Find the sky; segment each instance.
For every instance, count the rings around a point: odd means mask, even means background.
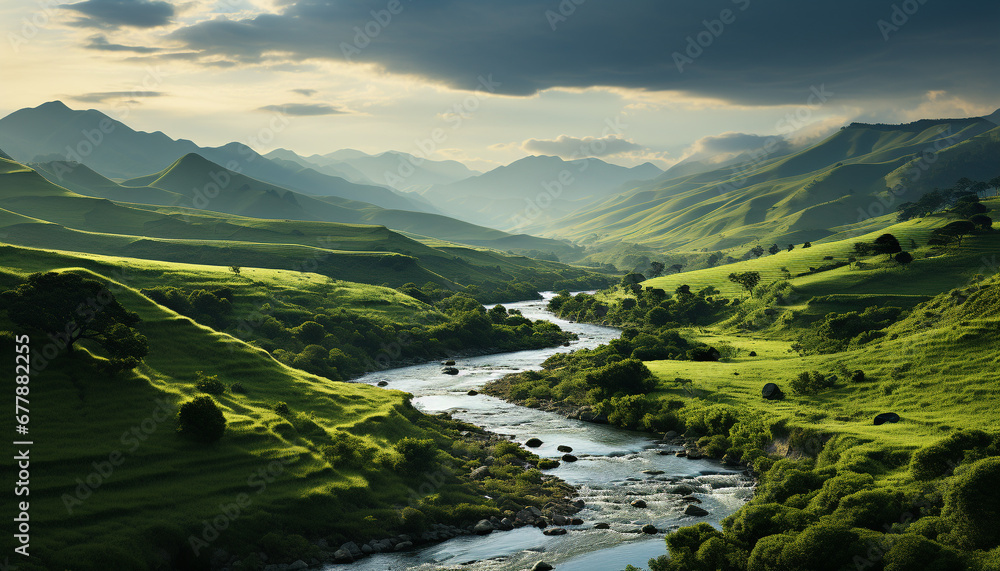
[[[437,159],[456,159],[482,171],[534,153],[573,158],[592,156],[628,166],[650,161],[663,169],[682,160],[720,160],[780,135],[790,146],[814,141],[853,121],[896,123],[919,119],[987,115],[1000,107],[1000,3],[995,0],[841,0],[835,3],[794,0],[197,0],[170,2],[157,0],[0,0],[1,115],[57,99],[76,109],[95,108],[140,130],[157,131],[209,147],[239,140],[262,152],[285,147],[306,156],[350,147],[371,153],[397,150]]]

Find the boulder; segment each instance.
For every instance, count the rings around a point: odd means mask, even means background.
[[[544,442],[535,437],[531,437],[525,442],[525,446],[533,448],[540,447]]]
[[[557,451],[560,452],[565,453],[569,453],[573,451],[572,447],[565,445],[560,445],[558,446],[557,447]]]
[[[445,367],[442,371],[442,373],[449,375],[457,375],[459,374],[459,370],[457,368],[453,367]]]
[[[554,525],[561,526],[568,525],[570,520],[566,517],[560,514],[556,514],[552,516],[552,521]]]
[[[339,549],[334,553],[333,558],[335,563],[354,563],[354,558],[349,551],[343,549]]]
[[[684,514],[687,515],[697,517],[703,517],[709,515],[709,512],[693,504],[689,504],[685,507]]]
[[[583,509],[586,505],[583,499],[577,499],[573,501],[570,504],[579,509]]]
[[[473,529],[474,533],[481,535],[485,535],[489,534],[494,530],[494,526],[489,520],[483,519],[476,524]]]
[[[531,569],[531,571],[551,571],[555,568],[553,566],[543,561],[538,561]]]
[[[457,363],[453,360],[448,360],[443,363],[443,364],[447,366],[453,366]]]
[[[301,559],[297,560],[288,566],[287,571],[300,571],[308,568],[308,564]]]
[[[665,473],[664,471],[658,470],[643,470],[642,472],[643,474],[652,475],[661,475]]]
[[[397,543],[394,549],[397,552],[405,551],[413,548],[413,543],[408,541]]]
[[[543,534],[547,536],[553,536],[564,535],[568,532],[565,528],[558,527],[547,529],[543,531]]]
[[[469,390],[467,393],[468,396],[476,396],[479,394],[478,391],[474,390]]]
[[[762,389],[762,397],[767,400],[778,400],[782,399],[784,395],[778,385],[774,383],[766,383]]]
[[[687,451],[682,449],[682,450],[677,451],[675,454],[676,457],[687,457]]]
[[[511,531],[514,527],[514,522],[509,518],[503,518],[499,524],[499,528],[504,531]]]
[[[698,498],[690,495],[687,495],[680,498],[681,503],[682,502],[687,503],[697,503],[699,504],[703,502]]]
[[[663,437],[664,440],[671,440],[679,436],[679,433],[675,431],[671,430],[671,431],[666,432]]]
[[[749,356],[752,357],[756,357],[757,355],[756,351],[750,351]]]
[[[475,480],[480,480],[484,479],[489,476],[489,467],[485,466],[480,466],[472,471],[470,474],[470,479]]]
[[[878,426],[887,423],[896,423],[900,421],[900,417],[897,413],[889,412],[877,415],[874,419],[874,425]]]
[[[570,520],[570,524],[573,525],[583,525],[584,521],[583,519],[579,518],[571,518]]]
[[[595,524],[594,524],[593,528],[596,529],[608,529],[610,528],[610,524],[606,522],[599,522]]]
[[[533,525],[538,528],[541,529],[548,527],[549,523],[545,518],[541,517],[540,517],[535,520],[535,521]]]
[[[368,555],[372,554],[375,550],[370,544],[365,544],[361,546],[361,550],[363,554]]]
[[[382,387],[384,387],[388,385],[389,384],[388,381],[382,380],[377,383],[377,386]]]
[[[577,457],[571,454],[564,454],[561,459],[565,462],[575,462],[577,461]]]
[[[646,508],[647,506],[646,502],[644,500],[638,499],[633,501],[629,504],[633,507],[638,508]]]
[[[685,485],[679,485],[672,490],[672,493],[679,494],[684,496],[688,496],[694,493],[696,491],[692,487]]]
[[[340,549],[343,549],[347,551],[356,559],[362,556],[362,552],[355,542],[348,542],[340,546]]]
[[[703,458],[702,454],[699,450],[693,449],[687,451],[686,458],[693,460],[698,460]]]
[[[658,533],[657,529],[654,525],[650,524],[645,524],[641,529],[642,533],[648,534],[652,535]]]

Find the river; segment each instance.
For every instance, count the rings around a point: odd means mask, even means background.
[[[372,384],[388,380],[388,388],[412,393],[415,408],[430,414],[446,411],[459,419],[508,436],[523,444],[528,438],[537,437],[545,443],[532,451],[543,457],[559,458],[558,445],[569,445],[579,460],[547,471],[578,487],[578,496],[587,505],[577,516],[586,522],[581,526],[563,526],[570,532],[561,536],[544,536],[539,528],[527,527],[481,536],[462,536],[410,552],[374,555],[349,565],[327,565],[324,570],[377,571],[411,569],[426,571],[458,568],[469,571],[510,571],[528,569],[541,559],[560,569],[579,571],[621,570],[628,564],[645,567],[647,559],[665,554],[664,534],[646,535],[632,532],[647,523],[661,530],[706,521],[718,527],[720,520],[737,510],[752,494],[748,478],[709,460],[688,460],[658,453],[672,448],[656,445],[653,436],[565,418],[556,414],[512,404],[486,395],[467,396],[467,392],[508,373],[541,368],[541,363],[552,354],[597,346],[619,336],[619,329],[561,320],[546,310],[546,300],[504,304],[509,309],[517,309],[530,319],[547,319],[580,337],[569,346],[458,359],[459,376],[444,375],[438,362],[381,371],[362,377],[356,381]],[[710,516],[695,518],[682,514],[684,506],[672,489],[683,484],[693,488]],[[632,508],[629,503],[639,497],[649,505],[644,509]],[[591,529],[595,522],[610,522],[610,530]],[[665,474],[650,476],[642,471],[659,470]]]

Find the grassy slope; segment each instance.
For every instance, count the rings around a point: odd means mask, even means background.
[[[630,241],[662,248],[725,249],[757,241],[800,242],[828,237],[830,227],[856,222],[860,209],[866,213],[888,186],[898,181],[901,170],[930,145],[948,140],[949,134],[956,137],[952,143],[973,137],[938,154],[916,189],[893,199],[894,205],[913,198],[939,180],[953,181],[968,172],[966,154],[981,151],[995,156],[1000,133],[991,122],[961,122],[902,126],[892,132],[858,125],[841,131],[826,140],[794,155],[756,165],[746,174],[734,177],[733,168],[677,178],[642,187],[559,221],[546,235],[592,240],[601,245]],[[724,186],[728,182],[736,184],[734,190]]]
[[[341,279],[398,286],[411,281],[421,285],[430,281],[449,287],[468,284],[483,284],[499,280],[522,279],[537,272],[554,272],[563,277],[581,277],[587,272],[558,264],[502,254],[493,251],[452,245],[444,252],[380,226],[250,218],[177,207],[159,207],[115,203],[102,199],[80,196],[52,184],[16,163],[5,163],[10,172],[0,177],[0,206],[24,215],[56,223],[66,228],[13,218],[1,229],[7,241],[33,247],[61,249],[183,262],[314,270]]]
[[[404,434],[419,435],[425,433],[399,416],[404,409],[404,393],[329,381],[282,365],[265,353],[193,322],[155,304],[137,292],[138,287],[196,275],[195,283],[223,283],[233,279],[224,268],[182,267],[138,260],[123,261],[95,256],[75,257],[4,247],[0,280],[4,290],[30,271],[77,269],[111,285],[122,303],[142,316],[141,331],[148,338],[151,351],[135,379],[107,379],[89,369],[91,359],[58,360],[43,372],[36,372],[32,386],[32,437],[39,444],[32,467],[33,521],[40,522],[33,546],[40,557],[72,553],[67,548],[75,544],[104,545],[124,541],[153,522],[177,532],[197,533],[197,521],[217,515],[220,503],[232,501],[238,493],[254,493],[246,478],[276,458],[288,462],[282,477],[255,498],[252,509],[280,512],[277,523],[309,514],[308,502],[338,502],[357,507],[376,495],[383,499],[403,498],[408,489],[390,476],[375,489],[356,473],[333,470],[316,450],[324,438],[300,434],[268,408],[276,401],[286,401],[293,411],[316,412],[315,421],[325,430],[359,428],[353,431],[381,448]],[[246,396],[225,395],[217,398],[229,421],[229,437],[208,448],[185,443],[173,434],[173,416],[150,435],[85,503],[68,515],[60,498],[94,470],[91,462],[105,460],[113,450],[128,450],[120,436],[149,417],[161,398],[175,411],[178,402],[197,395],[194,385],[196,369],[218,375],[224,383],[241,382],[249,389]],[[255,270],[255,279],[298,289],[306,287],[299,275],[282,272]],[[396,317],[419,318],[426,308],[408,297],[389,307]],[[374,293],[366,285],[337,283],[347,304]],[[381,419],[394,429],[372,435],[375,419]],[[310,274],[312,287],[329,280]],[[40,351],[43,340],[35,338],[33,350]],[[381,289],[376,295],[404,296]]]

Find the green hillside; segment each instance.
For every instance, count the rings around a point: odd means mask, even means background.
[[[801,243],[831,236],[831,228],[894,212],[900,203],[913,200],[936,186],[949,186],[963,176],[976,176],[985,181],[1000,174],[995,158],[1000,152],[1000,131],[993,122],[979,119],[924,121],[898,126],[850,125],[822,142],[789,156],[746,166],[656,181],[564,218],[542,231],[543,235],[587,241],[604,248],[626,241],[665,250],[719,250],[755,243]]]
[[[320,318],[368,320],[396,336],[450,321],[451,317],[393,290],[328,279],[316,274],[247,268],[239,278],[224,267],[186,265],[93,255],[73,255],[2,246],[0,250],[0,292],[14,287],[32,271],[72,271],[104,283],[120,303],[140,316],[139,332],[148,339],[149,353],[137,371],[109,376],[102,367],[102,350],[90,344],[70,354],[44,349],[45,336],[33,335],[34,373],[30,386],[32,455],[31,476],[32,559],[22,569],[72,568],[81,570],[179,568],[204,570],[217,547],[243,558],[262,550],[274,561],[290,561],[318,551],[301,536],[338,543],[424,528],[399,506],[421,509],[428,522],[463,523],[499,512],[497,503],[486,500],[480,486],[464,477],[463,463],[479,459],[467,450],[490,450],[463,444],[459,431],[471,428],[419,414],[409,404],[409,395],[366,385],[337,382],[290,367],[259,348],[169,310],[139,292],[169,286],[190,291],[227,289],[236,317],[263,313],[283,320]],[[228,421],[224,438],[210,446],[186,440],[176,434],[176,413],[181,403],[203,394],[197,384],[206,377],[218,380],[227,390],[213,397]],[[535,477],[535,483],[508,491],[506,507],[556,499],[566,492]],[[423,471],[434,471],[440,481],[435,498],[447,498],[445,505],[413,503],[412,481]],[[412,457],[398,444],[405,438],[427,439],[422,458]],[[203,520],[213,521],[226,512],[219,539],[205,533]],[[0,314],[0,330],[22,331]],[[194,552],[191,538],[206,540],[207,546]],[[13,503],[4,503],[4,517],[12,517]],[[0,344],[9,349],[13,339],[0,335]],[[9,416],[4,429],[14,432]]]
[[[124,203],[77,195],[51,183],[18,163],[4,162],[7,172],[0,175],[0,207],[29,218],[12,218],[0,230],[6,233],[5,241],[33,247],[126,256],[169,261],[315,271],[340,279],[395,286],[433,282],[451,290],[474,284],[487,292],[502,282],[516,281],[534,284],[537,290],[571,286],[586,287],[607,283],[604,277],[566,265],[449,243],[444,251],[380,226],[332,223],[323,221],[256,219],[182,207],[161,207]],[[168,189],[183,189],[199,176],[190,164],[206,167],[212,164],[193,155],[188,160],[151,181]],[[237,195],[231,200],[257,204],[257,199],[270,191],[248,191]],[[519,238],[489,230],[483,242],[501,241],[503,246],[514,246],[503,240]],[[232,184],[248,185],[257,182],[233,173]],[[463,237],[471,237],[476,228],[468,224]],[[532,245],[534,239],[526,237],[517,244]],[[377,212],[411,214],[372,208]]]

